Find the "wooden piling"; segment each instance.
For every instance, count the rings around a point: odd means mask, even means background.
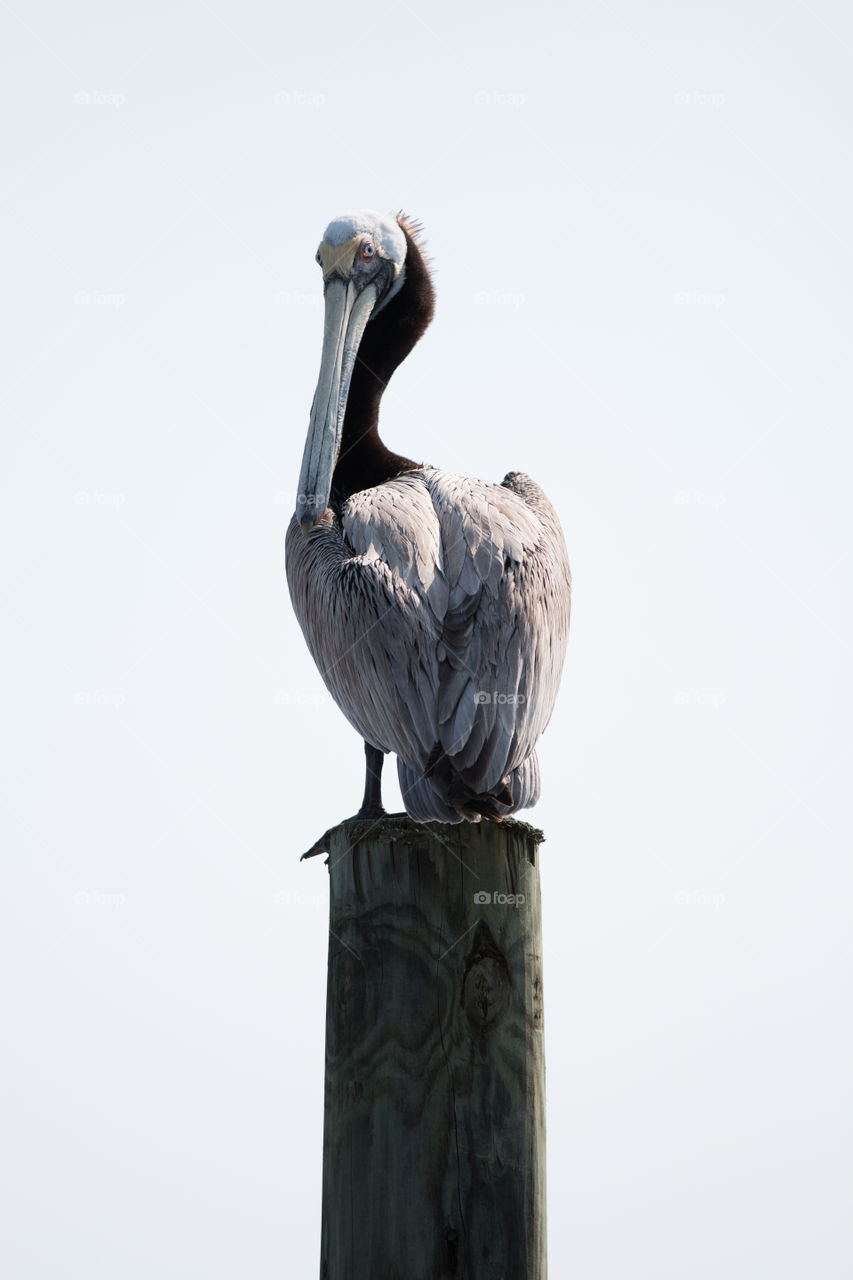
[[[349,821],[328,832],[330,911],[320,1280],[544,1280],[546,1273],[544,1066],[540,896],[537,850],[543,834],[521,822],[417,825],[405,816],[392,815],[377,821]]]

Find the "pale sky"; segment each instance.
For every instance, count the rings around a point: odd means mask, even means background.
[[[320,860],[300,866],[297,855],[361,801],[363,747],[324,689],[289,607],[283,554],[322,343],[321,278],[313,256],[326,222],[348,208],[403,209],[423,220],[435,268],[436,320],[387,392],[380,430],[393,450],[490,481],[523,469],[544,485],[562,518],[576,583],[564,688],[540,750],[544,796],[528,817],[548,835],[542,851],[551,1276],[576,1280],[780,1280],[851,1275],[850,788],[850,394],[852,9],[839,1],[686,5],[600,0],[567,8],[439,4],[284,6],[260,0],[0,4],[3,117],[4,473],[4,887],[0,933],[9,977],[3,1022],[5,1275],[113,1280],[310,1276],[318,1269],[328,880]],[[400,806],[387,768],[386,803]]]

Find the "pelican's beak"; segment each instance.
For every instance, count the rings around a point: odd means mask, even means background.
[[[359,289],[349,276],[355,251],[352,240],[347,246],[332,248],[324,244],[320,248],[325,281],[325,328],[320,373],[311,411],[309,429],[304,451],[298,491],[296,513],[303,533],[306,537],[322,516],[329,502],[333,474],[340,448],[344,416],[352,372],[363,333],[377,300],[377,290],[373,282]]]

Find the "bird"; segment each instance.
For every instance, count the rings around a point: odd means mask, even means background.
[[[570,621],[571,575],[564,537],[556,512],[538,484],[521,472],[509,472],[500,484],[457,475],[394,453],[378,436],[381,397],[394,372],[413,349],[433,318],[435,295],[421,224],[408,216],[362,209],[336,217],[327,226],[315,256],[323,275],[325,313],[321,364],[301,466],[295,510],[286,534],[286,572],[293,608],[311,655],[329,692],[365,744],[365,791],[356,819],[382,817],[381,775],[385,754],[394,753],[405,811],[417,823],[497,822],[537,802],[541,790],[536,744],[552,715],[564,662]]]

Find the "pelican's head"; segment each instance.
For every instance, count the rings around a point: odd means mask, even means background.
[[[404,283],[407,240],[397,219],[371,210],[361,210],[335,218],[326,229],[315,257],[323,272],[325,303],[325,328],[320,371],[301,468],[296,513],[305,536],[318,521],[328,505],[333,474],[339,451],[350,381],[359,346],[368,321],[397,293]]]

